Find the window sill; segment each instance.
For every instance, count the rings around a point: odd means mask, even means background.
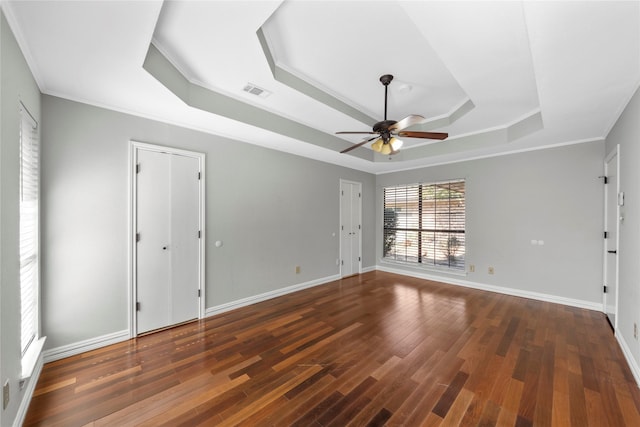
[[[41,337],[36,341],[32,342],[29,346],[26,352],[23,356],[21,362],[22,371],[21,374],[21,379],[25,380],[31,377],[33,373],[36,366],[38,360],[42,352],[46,337]]]
[[[447,274],[456,276],[465,277],[467,276],[466,268],[460,270],[456,270],[445,268],[440,268],[431,266],[421,265],[414,263],[405,262],[399,261],[394,261],[382,258],[379,263],[391,266],[397,266],[415,269],[421,271],[433,273]]]

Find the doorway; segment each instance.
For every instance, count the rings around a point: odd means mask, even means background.
[[[344,180],[340,180],[340,234],[341,238],[340,249],[340,276],[345,277],[361,273],[361,236],[362,232],[361,219],[362,183],[354,182]]]
[[[203,317],[204,305],[204,154],[146,144],[132,142],[131,156],[132,190],[132,212],[131,216],[132,244],[132,266],[131,319],[130,326],[132,337]]]
[[[617,325],[618,287],[618,254],[620,206],[619,199],[620,190],[619,181],[619,145],[605,158],[604,170],[605,190],[605,195],[604,199],[605,203],[604,216],[605,216],[604,265],[603,271],[604,277],[603,301],[606,315],[615,332]]]

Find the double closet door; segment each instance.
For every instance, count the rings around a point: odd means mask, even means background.
[[[604,276],[604,302],[605,312],[612,327],[616,330],[617,326],[616,322],[618,301],[618,253],[619,220],[620,216],[619,207],[619,173],[618,168],[619,164],[618,147],[614,151],[608,155],[605,161],[605,235]]]
[[[136,148],[135,223],[135,305],[136,333],[141,334],[181,323],[201,317],[201,202],[201,161],[200,157],[140,148]]]
[[[361,203],[362,187],[361,183],[340,180],[340,220],[341,234],[340,253],[341,257],[340,266],[340,274],[342,278],[360,273],[361,259]]]

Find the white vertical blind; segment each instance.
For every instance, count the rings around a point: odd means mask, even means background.
[[[38,260],[39,236],[39,150],[37,123],[22,104],[20,107],[21,126],[20,131],[20,243],[19,252],[20,258],[21,348],[23,356],[36,338],[38,331],[38,290],[39,264]]]

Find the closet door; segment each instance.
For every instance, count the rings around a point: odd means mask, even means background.
[[[136,304],[137,334],[143,333],[199,318],[199,160],[195,158],[155,151],[139,149],[137,153],[136,230]]]
[[[605,164],[605,175],[607,179],[605,187],[605,228],[606,236],[605,240],[604,269],[604,279],[605,287],[604,300],[605,312],[614,330],[617,328],[616,317],[617,317],[618,291],[618,254],[619,208],[618,194],[619,194],[618,164],[619,159],[616,148],[606,159]]]
[[[344,277],[360,273],[361,255],[360,256],[361,240],[361,184],[353,182],[341,181],[340,186],[340,198],[341,248],[341,276]]]

